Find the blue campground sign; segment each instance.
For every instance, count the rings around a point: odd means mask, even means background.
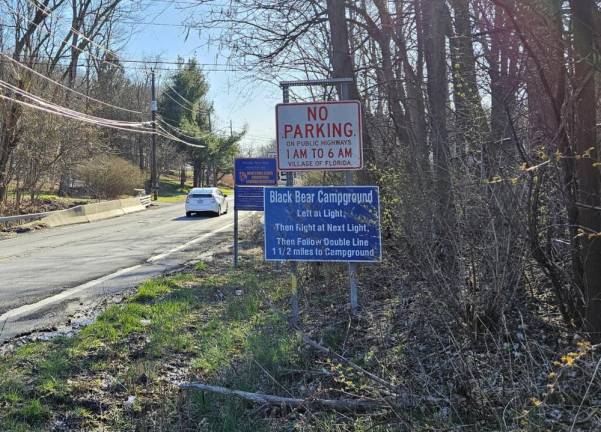
[[[266,187],[264,196],[265,202],[265,259],[275,261],[314,261],[369,262],[381,260],[380,216],[379,211],[379,188],[372,186],[343,186],[337,187]]]
[[[277,175],[276,160],[273,158],[237,158],[234,165],[235,171],[235,185],[242,186],[266,186],[277,185],[278,178]]]

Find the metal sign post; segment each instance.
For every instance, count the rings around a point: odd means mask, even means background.
[[[263,211],[263,187],[277,185],[277,177],[276,162],[274,158],[236,158],[234,161],[234,181],[235,185],[234,202],[234,268],[238,267],[238,234],[239,230],[238,221],[238,211]]]
[[[358,298],[357,275],[357,264],[354,262],[349,262],[348,265],[349,282],[350,294],[350,300],[352,314],[358,312]],[[349,99],[349,82],[342,82],[340,89],[340,99],[344,100]],[[345,183],[349,186],[354,184],[352,171],[346,171],[345,176]]]
[[[238,229],[238,208],[237,210],[235,206],[234,209],[234,260],[234,268],[238,268],[238,236],[239,238]]]
[[[291,262],[291,292],[292,290],[291,299],[291,324],[295,327],[297,327],[299,323],[299,298],[298,294],[297,271],[297,262]],[[284,104],[289,104],[289,87],[294,84],[283,82],[285,83],[281,83],[282,91],[282,100]],[[291,187],[294,183],[294,173],[289,170],[286,174],[286,186]]]
[[[325,135],[324,128],[329,131],[328,134],[336,136],[336,131],[343,142],[345,137],[348,141],[347,146],[348,153],[343,153],[347,158],[346,164],[337,168],[327,165],[327,160],[307,161],[297,170],[329,170],[336,169],[346,171],[345,178],[346,185],[350,186],[354,184],[352,174],[349,170],[362,168],[361,127],[360,105],[358,105],[359,112],[358,121],[358,126],[354,126],[350,121],[334,123],[329,126],[314,126],[296,129],[290,122],[290,126],[283,125],[284,129],[284,138],[289,135],[296,137],[301,136],[305,139],[321,138]],[[334,79],[316,80],[286,81],[280,83],[282,90],[283,104],[290,104],[289,95],[289,89],[293,86],[340,86],[339,97],[340,101],[349,100],[349,84],[353,82],[353,78],[332,78]],[[297,327],[299,320],[299,305],[297,279],[297,265],[295,261],[291,261],[291,284],[292,292],[291,303],[292,315],[291,320],[293,325]],[[349,262],[348,267],[351,311],[355,314],[359,309],[357,278],[357,267],[355,262]],[[324,119],[328,118],[328,111],[322,111],[322,118],[318,109],[313,106],[313,112],[307,107],[307,114],[308,120]],[[289,188],[294,185],[293,171],[286,171],[287,180],[286,184]],[[277,141],[278,145],[278,154],[281,150],[285,151],[284,147],[280,147],[281,134],[278,129]],[[317,154],[312,153],[310,157],[319,159],[319,149]],[[284,166],[292,170],[291,164],[287,162]],[[280,161],[283,153],[278,155],[278,168]],[[301,158],[309,159],[300,151]],[[313,144],[319,144],[319,140],[313,140]],[[278,124],[276,130],[280,127],[278,119]],[[357,155],[357,143],[359,147]],[[361,156],[358,162],[357,156]]]

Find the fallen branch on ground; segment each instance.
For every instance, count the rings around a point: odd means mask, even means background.
[[[199,383],[184,383],[179,386],[183,389],[193,389],[215,393],[230,396],[236,396],[256,403],[274,405],[283,405],[291,407],[314,406],[339,410],[352,411],[363,410],[386,409],[390,408],[389,404],[385,401],[358,399],[305,399],[279,396],[235,390],[219,386],[215,386]]]

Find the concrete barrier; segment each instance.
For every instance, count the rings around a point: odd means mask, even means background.
[[[120,200],[116,200],[112,201],[108,201],[96,203],[85,205],[85,214],[89,222],[93,222],[99,220],[115,217],[121,216],[125,214],[124,210],[122,209]]]
[[[131,198],[123,199],[119,200],[121,204],[121,207],[125,214],[141,211],[146,209],[146,206],[141,203],[141,198],[137,197],[135,198]]]
[[[85,210],[83,205],[79,205],[65,210],[61,210],[53,213],[41,219],[40,223],[47,226],[52,227],[89,222],[85,214]]]
[[[44,217],[37,222],[50,227],[55,227],[74,224],[85,223],[121,216],[127,214],[145,210],[146,206],[142,205],[140,197],[130,198],[82,205],[59,211],[54,212]]]

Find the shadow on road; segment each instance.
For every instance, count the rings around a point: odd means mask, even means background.
[[[188,217],[184,215],[185,216],[181,216],[171,219],[174,221],[195,221],[213,218],[217,217],[217,215],[216,215],[211,212],[201,212],[199,213],[194,213],[192,216]]]

